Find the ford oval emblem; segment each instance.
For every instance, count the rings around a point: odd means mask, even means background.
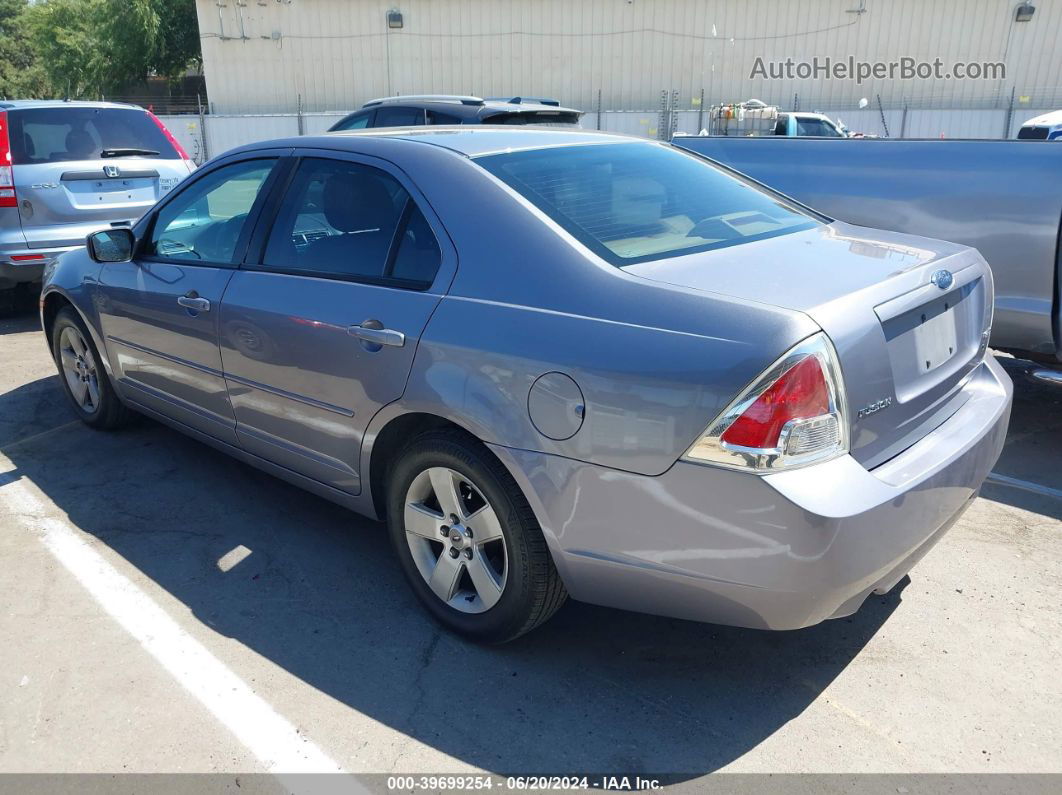
[[[935,285],[942,290],[948,289],[953,283],[953,274],[947,270],[943,269],[935,272],[931,277],[931,283]]]

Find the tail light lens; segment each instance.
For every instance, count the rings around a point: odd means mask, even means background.
[[[186,167],[191,174],[196,167],[194,162],[173,134],[155,114],[150,111],[146,111],[151,119],[156,124],[167,140],[175,150],[184,162]]]
[[[14,187],[12,157],[7,122],[7,111],[0,111],[0,207],[17,207],[17,201]]]
[[[827,337],[821,331],[787,352],[737,398],[709,427],[705,433],[686,453],[686,460],[714,463],[738,469],[768,472],[820,462],[847,453],[849,444],[846,400],[841,373],[836,353]]]

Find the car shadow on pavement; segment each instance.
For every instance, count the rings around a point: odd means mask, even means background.
[[[797,632],[774,633],[706,625],[618,611],[570,602],[541,629],[500,648],[477,646],[443,632],[424,614],[400,575],[383,526],[363,519],[150,421],[111,434],[74,425],[41,436],[37,425],[64,426],[71,418],[55,377],[38,380],[0,396],[0,415],[33,418],[34,439],[0,444],[16,468],[8,475],[30,480],[82,529],[186,605],[199,623],[238,642],[340,703],[461,761],[496,773],[636,772],[693,776],[716,770],[755,747],[807,708],[879,631],[900,602],[903,584],[885,597],[872,596],[856,615]],[[299,716],[299,727],[327,750],[359,744],[334,719],[314,725],[312,713]],[[226,572],[218,560],[240,546],[250,553]]]
[[[0,336],[11,334],[29,332],[40,329],[40,318],[36,311],[21,311],[14,314],[0,315]]]
[[[981,490],[984,498],[1062,521],[1062,466],[1058,465],[1062,442],[1062,387],[1036,378],[1034,373],[1048,368],[1026,360],[1007,357],[996,357],[1014,382],[1014,400],[1006,444],[993,473],[1013,480],[1009,482],[990,479]]]

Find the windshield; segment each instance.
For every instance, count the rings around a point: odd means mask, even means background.
[[[157,124],[144,111],[133,109],[68,106],[70,107],[26,108],[9,111],[12,156],[14,165],[97,159],[108,157],[133,155],[161,159],[181,159]]]
[[[573,146],[482,156],[475,161],[513,188],[602,258],[617,266],[725,247],[811,228],[820,223],[797,208],[698,157],[664,145],[628,142],[613,144]]]

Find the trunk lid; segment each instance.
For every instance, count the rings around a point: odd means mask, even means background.
[[[70,105],[13,109],[8,111],[15,188],[21,225],[29,248],[51,248],[83,244],[86,234],[116,222],[133,222],[189,173],[188,166],[155,122],[142,109]]]
[[[779,306],[806,313],[828,334],[839,355],[847,395],[852,455],[869,469],[888,460],[933,430],[962,405],[961,384],[984,356],[991,319],[992,285],[990,269],[975,249],[950,243],[834,222],[828,226],[710,252],[631,265],[624,270],[642,277]]]

